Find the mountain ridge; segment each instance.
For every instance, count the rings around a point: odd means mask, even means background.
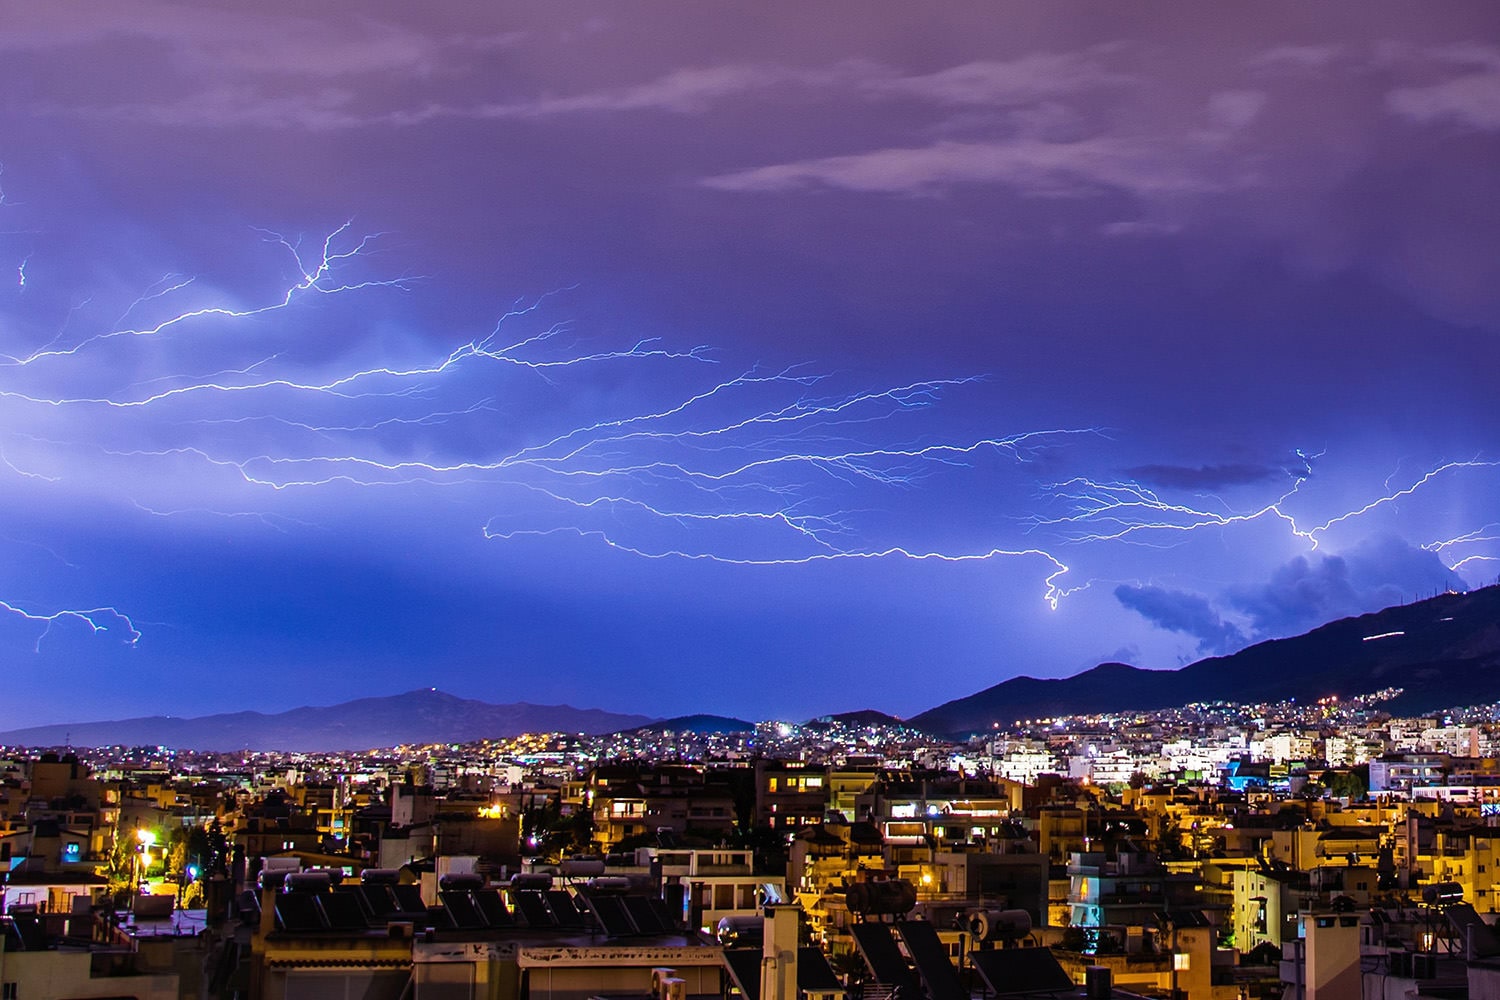
[[[952,735],[982,732],[1000,724],[1059,715],[1167,708],[1204,700],[1255,703],[1330,696],[1347,697],[1398,687],[1404,690],[1387,705],[1397,711],[1418,712],[1500,700],[1500,585],[1459,593],[1452,593],[1330,622],[1297,636],[1264,640],[1232,654],[1205,658],[1175,670],[1148,670],[1110,661],[1065,678],[1016,677],[917,714],[907,721],[923,731]]]
[[[416,743],[462,742],[519,735],[526,732],[559,732],[606,733],[650,723],[651,717],[561,705],[539,705],[527,702],[497,704],[463,698],[425,687],[395,695],[366,697],[326,706],[302,706],[273,714],[249,710],[193,717],[153,716],[36,726],[0,732],[0,743],[33,746],[63,746],[157,745],[208,751],[261,750],[312,751],[356,750]]]

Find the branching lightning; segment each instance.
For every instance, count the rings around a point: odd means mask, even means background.
[[[1480,528],[1449,538],[1432,542],[1422,546],[1430,551],[1441,554],[1450,549],[1466,550],[1471,547],[1488,544],[1500,544],[1500,533],[1491,532],[1500,532],[1500,522],[1492,522]],[[1448,564],[1456,572],[1466,565],[1477,562],[1500,562],[1500,556],[1481,552],[1471,552]]]
[[[319,510],[371,491],[455,502],[489,543],[583,542],[632,557],[766,568],[883,560],[945,564],[1006,562],[1019,574],[1034,574],[1049,608],[1090,585],[1063,586],[1071,567],[1100,549],[1130,545],[1170,546],[1198,533],[1275,522],[1313,550],[1336,528],[1398,503],[1458,472],[1500,467],[1482,458],[1442,463],[1407,483],[1330,515],[1310,495],[1316,456],[1297,452],[1285,487],[1258,502],[1236,503],[1215,495],[1182,496],[1129,479],[1080,474],[1038,484],[1039,474],[1107,439],[1101,428],[1037,425],[1003,433],[956,433],[924,419],[952,395],[981,390],[984,378],[917,378],[898,385],[847,388],[840,378],[799,366],[732,371],[705,345],[677,348],[651,336],[603,348],[575,338],[567,324],[541,324],[543,306],[556,292],[514,303],[482,336],[451,337],[436,351],[426,330],[404,350],[346,349],[312,361],[296,342],[269,353],[255,326],[269,321],[300,331],[310,305],[411,291],[419,279],[364,274],[379,234],[359,237],[347,222],[309,245],[275,232],[259,235],[292,270],[286,283],[244,302],[205,301],[204,281],[171,273],[153,283],[103,327],[71,336],[64,329],[34,346],[19,345],[19,328],[0,327],[0,470],[37,492],[82,483],[149,517],[199,515],[260,522],[279,530],[306,527]],[[947,488],[983,491],[997,477],[1023,484],[1036,506],[996,510],[983,529],[949,533],[914,511]],[[135,645],[141,637],[131,618],[115,608],[43,610],[0,601],[0,610],[40,628],[37,645],[62,621],[79,622]],[[1491,525],[1426,546],[1465,553],[1457,565],[1500,557],[1476,550],[1500,540]],[[18,287],[27,289],[29,253],[17,268]]]
[[[123,631],[125,644],[134,646],[142,636],[130,618],[112,606],[81,610],[65,610],[49,613],[36,613],[0,599],[0,611],[42,626],[42,630],[35,640],[34,649],[40,653],[42,641],[60,622],[75,621],[88,627],[95,634],[108,632],[115,628]]]
[[[1291,535],[1306,542],[1312,551],[1332,529],[1420,492],[1445,475],[1460,470],[1484,470],[1500,468],[1500,461],[1473,459],[1440,463],[1406,485],[1393,488],[1394,473],[1384,481],[1387,492],[1325,519],[1296,512],[1295,505],[1311,475],[1310,463],[1305,471],[1292,473],[1293,485],[1271,501],[1238,510],[1218,496],[1197,497],[1195,502],[1165,498],[1157,491],[1131,480],[1096,480],[1082,476],[1047,485],[1046,490],[1051,499],[1064,505],[1066,513],[1034,516],[1029,521],[1034,527],[1062,530],[1073,544],[1083,545],[1122,541],[1170,545],[1172,537],[1271,519],[1283,521]],[[1500,537],[1481,534],[1490,527],[1424,546],[1435,553],[1454,545],[1498,541]],[[1496,557],[1476,554],[1450,566],[1453,570],[1470,561]],[[1322,456],[1306,456],[1299,451],[1298,458],[1309,461]]]

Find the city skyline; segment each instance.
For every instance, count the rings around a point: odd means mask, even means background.
[[[1489,186],[1500,138],[1500,16],[1479,4],[1423,13],[1398,5],[1252,12],[957,9],[937,26],[894,4],[857,23],[786,6],[759,18],[667,4],[516,11],[206,10],[142,1],[104,11],[5,5],[0,201],[0,485],[9,522],[0,536],[0,655],[8,681],[0,726],[316,704],[428,686],[487,701],[565,702],[664,717],[686,712],[805,717],[869,706],[904,716],[1017,675],[1066,676],[1108,659],[1161,669],[1437,591],[1492,583],[1500,566],[1496,452],[1497,212]]]

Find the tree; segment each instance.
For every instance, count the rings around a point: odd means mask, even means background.
[[[122,831],[118,815],[111,829],[102,872],[107,881],[107,890],[117,905],[123,903],[133,888],[136,858],[134,841]]]
[[[1364,798],[1367,792],[1366,784],[1355,770],[1329,771],[1322,775],[1323,784],[1327,787],[1330,795],[1337,798],[1345,798],[1356,800]]]

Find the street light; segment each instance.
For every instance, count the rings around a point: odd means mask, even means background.
[[[154,831],[144,828],[139,828],[136,835],[139,845],[139,860],[140,868],[137,880],[137,889],[140,890],[150,863],[150,850],[157,840]]]

